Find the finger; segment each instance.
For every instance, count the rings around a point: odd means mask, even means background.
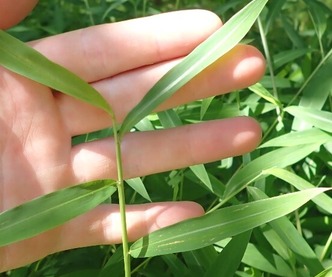
[[[95,245],[110,244],[121,243],[121,222],[118,205],[103,205],[59,227],[35,237],[0,249],[0,272],[4,271],[30,263],[53,253],[65,250]],[[165,202],[163,203],[153,203],[138,205],[127,206],[127,226],[129,239],[133,241],[151,232],[186,219],[201,216],[204,212],[201,206],[192,202]]]
[[[38,0],[27,0],[23,1],[19,0],[1,0],[0,3],[0,29],[6,29],[16,24],[24,18],[34,7],[37,4]]]
[[[260,141],[261,133],[259,125],[251,118],[241,117],[237,118],[212,121],[204,123],[183,126],[181,127],[156,131],[130,133],[125,136],[122,142],[122,155],[123,167],[125,178],[129,178],[151,174],[184,167],[191,165],[209,162],[219,160],[227,157],[240,155],[250,151],[256,147]],[[71,162],[73,175],[70,183],[80,183],[96,179],[109,178],[116,179],[116,163],[114,149],[114,143],[112,139],[106,139],[78,145],[73,148]]]
[[[258,81],[264,73],[265,69],[265,65],[264,60],[260,52],[255,48],[251,46],[239,45],[217,62],[205,70],[177,92],[170,99],[160,106],[157,110],[165,109],[196,100],[246,87]],[[179,61],[175,61],[142,68],[118,75],[112,78],[103,80],[94,84],[95,88],[105,97],[112,106],[116,115],[118,121],[121,122],[126,115],[143,97],[150,88],[171,68]],[[67,128],[72,135],[76,135],[86,133],[105,128],[111,125],[109,117],[107,114],[87,104],[59,93],[56,98]]]
[[[214,14],[210,12],[201,10],[189,10],[191,11],[172,12],[144,18],[137,19],[116,23],[100,25],[55,36],[30,43],[35,49],[41,52],[50,59],[62,65],[77,74],[82,78],[89,82],[106,78],[131,69],[185,55],[217,29],[221,24],[220,19]]]

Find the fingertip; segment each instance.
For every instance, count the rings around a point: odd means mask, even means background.
[[[234,68],[233,75],[233,79],[238,82],[241,88],[249,86],[259,81],[263,76],[265,72],[266,66],[265,59],[262,53],[258,49],[253,46],[249,45],[239,45],[232,50],[236,56],[237,62],[236,66]]]
[[[253,118],[249,117],[241,117],[233,119],[239,122],[237,124],[241,125],[242,130],[235,135],[233,140],[232,143],[234,148],[239,150],[242,153],[247,153],[253,151],[260,144],[262,136],[262,132],[261,127],[257,120]]]

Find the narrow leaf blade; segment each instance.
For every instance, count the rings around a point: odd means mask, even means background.
[[[71,96],[91,104],[106,111],[106,112],[111,113],[111,108],[104,98],[91,86],[76,75],[63,67],[49,60],[44,56],[17,39],[11,36],[0,29],[0,65],[12,71],[25,77]]]
[[[187,251],[205,247],[225,238],[239,234],[285,215],[295,210],[316,196],[329,189],[323,188],[311,189],[253,202],[229,207],[207,214],[201,217],[185,221],[156,231],[138,240],[131,246],[130,253],[133,257],[148,257],[172,253]]]
[[[132,128],[137,122],[150,113],[159,105],[176,92],[180,88],[199,73],[226,53],[239,43],[249,30],[259,15],[268,0],[254,0],[234,16],[223,26],[209,38],[199,46],[180,63],[164,75],[151,89],[137,106],[128,114],[123,123],[119,132],[121,136]]]
[[[285,167],[295,163],[302,159],[315,150],[319,147],[319,144],[312,144],[308,145],[300,145],[278,149],[270,152],[259,157],[249,163],[234,174],[227,184],[225,192],[224,191],[223,202],[228,200],[243,189],[251,182],[260,177],[263,171],[275,167]]]
[[[5,211],[0,214],[0,247],[22,240],[26,239],[53,228],[62,224],[71,219],[92,209],[112,195],[116,190],[115,181],[101,180],[82,184],[57,191],[35,199],[12,209]]]

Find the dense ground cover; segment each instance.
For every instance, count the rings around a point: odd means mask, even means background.
[[[332,1],[300,0],[269,1],[259,21],[246,37],[245,42],[257,46],[265,54],[267,61],[266,74],[260,84],[238,92],[188,104],[169,111],[149,116],[135,127],[140,131],[169,127],[178,124],[189,124],[207,120],[242,115],[252,116],[260,122],[263,130],[263,138],[261,147],[249,154],[212,163],[200,167],[180,169],[141,178],[152,201],[191,200],[198,202],[208,211],[216,206],[231,184],[252,172],[264,172],[264,176],[254,176],[243,183],[243,188],[247,186],[258,188],[270,197],[288,193],[309,186],[332,187],[331,169],[332,165],[332,100],[331,96],[332,86]],[[133,276],[215,276],[216,271],[210,271],[216,260],[220,266],[235,263],[237,270],[234,276],[313,276],[325,268],[332,266],[332,237],[331,198],[326,197],[320,202],[310,202],[280,221],[275,221],[271,224],[265,224],[241,235],[235,236],[233,240],[225,239],[211,246],[196,250],[150,258],[132,260]],[[192,8],[202,8],[214,11],[225,21],[249,1],[192,1],[142,1],[134,0],[105,1],[57,1],[41,1],[30,17],[9,32],[25,41],[105,22],[113,22],[173,10]],[[6,273],[10,276],[122,276],[121,246],[113,245],[92,247],[58,253],[26,267]],[[244,189],[225,204],[229,206],[251,202],[256,194]],[[148,201],[136,191],[128,187],[126,193],[127,203],[140,203]],[[100,132],[74,138],[74,144],[108,135],[108,129]],[[236,264],[241,247],[245,251],[241,263]],[[272,170],[275,166],[286,170]],[[283,231],[287,226],[288,238]],[[225,272],[218,276],[231,276]],[[295,228],[289,227],[290,221]],[[220,251],[226,256],[218,255]],[[296,234],[291,233],[296,228]]]

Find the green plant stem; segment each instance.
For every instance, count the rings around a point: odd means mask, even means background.
[[[276,99],[279,99],[278,94],[278,93],[275,81],[275,75],[274,73],[272,61],[266,37],[261,19],[258,16],[257,21],[261,37],[262,44],[266,58],[267,63],[271,79],[273,94]],[[276,110],[278,121],[278,122],[282,123],[281,112],[281,110],[279,106],[276,106]]]
[[[126,218],[126,208],[124,188],[123,167],[122,163],[121,146],[121,140],[116,129],[116,122],[114,114],[111,115],[112,119],[113,125],[115,129],[114,134],[115,147],[116,153],[117,175],[117,183],[119,203],[120,215],[121,219],[122,239],[123,251],[124,265],[125,277],[131,277],[130,259],[128,243],[128,238]]]

